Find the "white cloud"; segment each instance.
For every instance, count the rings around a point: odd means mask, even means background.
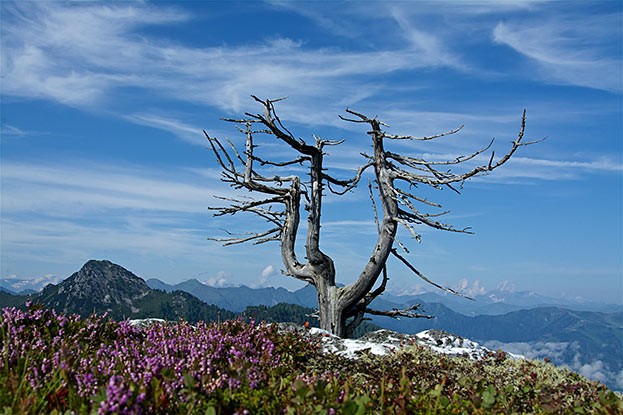
[[[165,258],[188,258],[194,255],[201,256],[208,254],[214,247],[204,242],[208,231],[185,225],[181,219],[158,226],[141,222],[140,216],[132,217],[126,214],[120,216],[108,215],[102,219],[90,218],[88,222],[32,217],[25,221],[18,217],[3,214],[2,219],[3,236],[2,241],[3,256],[13,261],[18,259],[36,261],[46,260],[55,263],[100,257],[104,253],[122,253],[126,255],[159,255],[160,259]]]
[[[581,19],[565,19],[559,16],[556,20],[526,21],[519,23],[499,23],[493,31],[494,42],[506,45],[537,63],[541,69],[539,73],[541,77],[550,81],[618,92],[622,90],[622,63],[620,51],[614,56],[608,46],[615,47],[612,32],[620,29],[621,21],[619,14],[611,16],[605,15],[583,15]]]
[[[207,237],[218,233],[207,207],[215,203],[213,194],[229,194],[229,188],[208,188],[203,177],[187,169],[169,169],[166,173],[143,166],[124,166],[101,164],[83,165],[77,164],[65,166],[21,163],[2,161],[2,257],[13,260],[68,262],[121,252],[135,256],[158,255],[159,259],[170,258],[200,258],[216,246],[206,242]],[[237,221],[231,227],[245,226]]]
[[[13,291],[18,292],[25,290],[32,290],[39,291],[44,287],[49,284],[56,284],[62,280],[61,276],[48,274],[41,276],[26,278],[20,278],[15,275],[9,275],[3,279],[2,277],[2,282],[9,286]]]
[[[183,21],[186,17],[184,13],[168,9],[160,10],[142,5],[65,5],[58,3],[13,3],[3,6],[2,53],[3,93],[17,96],[49,99],[73,106],[92,105],[103,99],[109,89],[115,86],[139,84],[146,81],[132,68],[134,56],[141,50],[141,41],[125,42],[124,38],[137,27],[146,24],[163,24]],[[144,53],[150,53],[149,45],[142,44]],[[122,63],[126,70],[118,72],[118,64]]]
[[[619,172],[623,171],[623,164],[604,157],[597,160],[589,161],[554,160],[547,160],[543,159],[529,158],[519,156],[517,157],[513,157],[513,163],[525,166],[540,167],[545,167],[555,169],[578,170],[600,172],[598,171],[609,172]]]
[[[581,365],[577,370],[579,373],[589,379],[598,381],[603,383],[608,381],[608,377],[606,374],[606,370],[603,362],[598,360],[599,361],[595,361]]]
[[[619,173],[623,171],[623,164],[611,157],[603,156],[594,159],[574,160],[562,160],[537,158],[514,155],[508,163],[491,174],[487,174],[475,177],[469,180],[503,183],[520,183],[533,179],[550,181],[555,180],[575,180],[587,174]],[[423,153],[412,155],[415,157],[433,161],[453,160],[462,154],[456,153]],[[478,165],[487,165],[492,154],[488,152],[462,164],[462,171],[468,171]],[[508,149],[500,146],[495,155],[500,154]]]
[[[308,106],[312,100],[319,104],[334,103],[322,111],[328,115],[380,88],[358,76],[378,76],[397,71],[451,63],[434,49],[441,47],[430,39],[420,39],[417,49],[410,48],[352,51],[324,48],[311,48],[287,38],[276,38],[258,44],[235,46],[213,46],[194,48],[135,35],[136,30],[145,25],[164,25],[180,23],[190,16],[175,9],[158,9],[144,4],[120,5],[83,4],[68,6],[58,3],[30,3],[28,11],[19,6],[7,8],[3,26],[2,68],[4,93],[23,97],[44,98],[75,106],[101,106],[113,92],[124,87],[133,87],[184,101],[215,106],[228,111],[240,111],[252,90],[258,96],[278,97],[294,90]],[[300,121],[307,121],[310,111],[292,111],[300,114]],[[294,98],[294,106],[301,106]]]
[[[250,285],[253,279],[245,275],[257,275],[259,271],[253,261],[241,264],[239,258],[248,247],[227,249],[206,239],[221,235],[219,228],[226,222],[214,220],[208,207],[216,204],[213,194],[231,195],[231,190],[214,179],[215,189],[206,185],[205,174],[212,174],[203,170],[183,168],[169,169],[165,172],[147,166],[103,164],[80,164],[66,165],[8,162],[2,162],[1,226],[2,230],[1,247],[4,270],[8,275],[18,262],[29,264],[27,274],[34,275],[52,272],[65,277],[90,258],[107,258],[149,276],[176,279],[219,267],[235,269],[239,281]],[[224,225],[233,232],[243,232],[256,224],[253,217],[241,217]],[[266,258],[272,258],[274,253],[267,248],[258,247],[254,252]],[[211,281],[213,285],[228,284],[231,279],[223,275]]]
[[[21,137],[28,135],[29,133],[17,127],[10,125],[6,124],[2,124],[2,126],[0,132],[0,137],[12,136]]]
[[[254,105],[247,95],[252,92],[261,97],[277,97],[297,92],[280,109],[285,120],[318,126],[337,126],[347,130],[360,131],[357,126],[342,122],[335,116],[346,107],[376,96],[375,105],[387,93],[387,74],[445,65],[459,71],[470,71],[451,50],[454,37],[460,34],[460,24],[449,34],[443,32],[451,29],[428,30],[425,17],[442,9],[457,19],[464,13],[486,15],[492,13],[533,7],[540,2],[484,2],[461,7],[451,3],[425,4],[416,11],[395,4],[391,7],[350,7],[348,11],[338,10],[335,18],[327,19],[338,27],[350,17],[362,23],[371,17],[371,9],[398,28],[392,36],[403,36],[411,41],[401,44],[394,39],[371,48],[343,50],[333,47],[315,47],[287,38],[273,38],[249,44],[228,45],[212,44],[206,38],[205,45],[191,47],[137,33],[144,26],[177,25],[193,18],[181,9],[158,7],[141,3],[104,5],[97,3],[67,5],[43,2],[28,4],[28,8],[17,5],[4,8],[2,56],[3,94],[48,99],[74,106],[105,109],[116,113],[128,121],[169,131],[190,143],[202,144],[201,128],[161,112],[143,111],[124,113],[124,108],[111,108],[115,93],[126,88],[135,88],[144,92],[135,96],[157,96],[214,107],[225,113],[242,111]],[[516,28],[509,23],[501,23],[495,29],[495,39],[549,65],[575,68],[578,58],[588,62],[586,70],[578,75],[581,82],[612,82],[610,78],[620,78],[620,63],[603,61],[600,48],[576,42],[585,39],[606,43],[605,29],[591,31],[581,24],[576,27],[562,19],[547,23],[545,46],[540,46],[541,28],[538,24]],[[401,104],[390,103],[384,111],[383,121],[401,126],[408,133],[434,133],[466,123],[473,136],[491,128],[499,129],[518,120],[518,115],[482,116],[470,109],[464,112],[423,112],[401,111]],[[622,165],[606,160],[568,162],[565,167],[619,172]],[[528,178],[573,178],[568,172],[553,175],[533,169],[525,169],[522,174]],[[320,15],[304,5],[294,7],[277,1],[276,5],[316,18]],[[466,149],[464,139],[453,144],[443,143],[442,148]],[[554,161],[539,160],[538,168],[555,167]],[[606,66],[619,68],[613,76],[609,75]],[[573,53],[578,54],[575,60],[564,58]],[[409,88],[418,88],[418,82],[409,83]],[[569,39],[556,40],[568,32]],[[503,177],[511,179],[508,168]],[[556,56],[550,63],[545,57]],[[357,110],[367,111],[366,104]]]
[[[264,280],[271,276],[275,274],[275,268],[272,266],[274,265],[268,265],[262,270],[261,275],[260,273],[262,279]]]
[[[232,278],[232,274],[228,272],[223,271],[219,271],[216,276],[208,278],[207,280],[202,283],[213,287],[220,288],[230,286],[229,280]]]
[[[4,161],[2,167],[3,188],[1,201],[3,213],[11,213],[31,210],[44,214],[68,216],[105,209],[141,209],[151,211],[165,211],[191,213],[206,213],[208,206],[214,203],[213,194],[229,194],[230,190],[215,181],[211,183],[218,188],[210,188],[198,177],[186,176],[179,171],[162,172],[140,166],[121,167],[113,165],[50,165],[23,163]]]
[[[486,294],[486,289],[482,284],[480,280],[475,280],[470,282],[468,279],[465,278],[460,280],[456,288],[457,291],[470,297],[473,297]]]
[[[506,343],[493,340],[495,341],[490,341],[484,342],[484,346],[493,350],[500,349],[515,354],[521,355],[529,359],[538,360],[542,359],[546,357],[554,361],[560,362],[569,346],[569,342],[512,342]]]
[[[497,291],[504,292],[512,293],[512,292],[516,291],[516,286],[511,282],[507,280],[503,280],[505,281],[500,282],[497,287]]]
[[[592,356],[580,355],[578,342],[545,342],[541,341],[527,342],[512,342],[506,343],[494,340],[484,342],[483,345],[488,348],[494,350],[500,349],[515,354],[521,355],[529,359],[540,360],[547,358],[557,365],[567,367],[589,379],[617,386],[619,390],[623,390],[623,370],[618,372],[613,370],[601,360],[594,360]]]
[[[201,128],[189,125],[176,119],[145,113],[136,113],[122,117],[125,119],[134,123],[168,131],[177,136],[192,144],[198,145],[205,144],[206,140]]]
[[[391,15],[392,17],[403,31],[403,35],[410,43],[413,50],[417,51],[420,58],[432,65],[438,64],[439,65],[454,67],[458,68],[464,66],[458,60],[456,56],[447,51],[442,41],[428,31],[424,31],[417,28],[413,24],[404,13],[401,9],[391,8]]]
[[[418,295],[424,293],[429,292],[428,288],[423,286],[420,284],[409,285],[409,287],[400,289],[396,288],[391,288],[387,291],[398,296],[403,296]]]
[[[266,266],[262,269],[259,279],[254,283],[250,285],[253,287],[263,287],[267,285],[268,279],[272,276],[276,275],[276,269],[273,265],[270,264]]]
[[[249,105],[248,95],[252,92],[259,96],[276,97],[296,92],[288,104],[287,119],[308,124],[333,125],[338,122],[335,113],[368,97],[385,95],[388,85],[387,74],[443,65],[460,71],[478,71],[468,68],[452,50],[457,37],[464,38],[465,14],[479,15],[531,8],[540,2],[478,2],[462,8],[454,2],[419,6],[416,11],[398,4],[360,7],[352,5],[344,10],[337,6],[333,18],[323,18],[309,6],[275,2],[279,6],[307,16],[323,27],[343,28],[354,19],[352,26],[363,32],[369,19],[382,17],[387,27],[397,27],[384,43],[367,48],[344,50],[334,47],[312,47],[301,41],[276,37],[250,44],[229,45],[211,44],[208,37],[201,46],[191,47],[138,33],[145,26],[177,25],[193,18],[178,8],[167,8],[141,3],[103,5],[99,3],[75,4],[32,2],[26,7],[19,4],[4,8],[2,54],[3,94],[48,99],[74,106],[110,106],[108,101],[115,92],[128,87],[177,100],[216,107],[225,112],[240,112]],[[613,27],[612,17],[596,16],[590,25],[559,19],[554,21],[514,27],[511,23],[499,23],[494,32],[496,41],[510,46],[553,69],[545,72],[571,83],[603,83],[603,88],[620,90],[620,61],[606,59],[600,47],[612,35],[605,29],[595,30],[605,20],[605,27]],[[194,142],[194,128],[171,118],[136,112],[125,119],[171,131]],[[440,11],[461,22],[432,30],[427,17]],[[431,122],[429,116],[416,119],[419,124]],[[395,38],[401,35],[409,40],[402,44]],[[408,88],[418,88],[418,82],[412,81]],[[123,108],[114,110],[123,115]],[[473,22],[468,28],[474,30]]]

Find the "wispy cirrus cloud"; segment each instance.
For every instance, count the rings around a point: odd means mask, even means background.
[[[619,172],[623,171],[623,164],[607,158],[601,158],[596,160],[588,161],[555,160],[549,160],[533,158],[519,157],[514,157],[512,162],[526,166],[536,166],[557,169],[565,169],[574,170],[578,169],[582,171],[605,172]]]
[[[206,212],[206,208],[213,200],[212,196],[217,193],[229,194],[229,190],[216,181],[211,183],[217,187],[210,187],[201,181],[199,176],[192,177],[188,174],[176,177],[182,171],[165,173],[139,166],[125,167],[104,164],[63,166],[57,165],[44,165],[6,161],[2,167],[2,181],[3,189],[2,206],[3,216],[14,212],[31,211],[56,216],[75,217],[76,214],[113,209],[134,209],[148,211],[191,213]]]
[[[287,91],[298,90],[296,95],[340,102],[347,96],[358,96],[366,81],[354,78],[440,64],[438,59],[423,59],[419,51],[402,48],[390,50],[346,51],[324,48],[307,48],[299,42],[284,38],[272,39],[258,43],[234,46],[211,46],[195,48],[138,35],[137,31],[144,26],[177,24],[190,18],[187,14],[176,9],[160,9],[140,4],[108,5],[94,4],[66,6],[58,3],[31,3],[28,8],[17,4],[5,7],[7,17],[3,23],[3,58],[4,92],[11,95],[34,98],[44,98],[71,105],[100,105],[116,90],[127,87],[135,87],[176,99],[215,106],[228,110],[239,110],[251,91],[263,96],[281,96]]]
[[[214,221],[208,207],[217,204],[214,195],[231,195],[231,190],[215,179],[206,184],[205,175],[188,168],[169,169],[165,172],[148,166],[105,164],[76,164],[68,165],[3,161],[2,170],[1,226],[2,230],[1,246],[6,269],[16,262],[56,264],[53,269],[66,276],[84,261],[91,258],[110,258],[127,266],[150,270],[150,277],[161,276],[166,268],[176,272],[178,267],[192,271],[222,269],[223,264],[236,264],[244,253],[239,249],[224,250],[216,243],[207,242],[208,237],[218,236],[223,223]],[[249,218],[242,218],[228,227],[235,232],[243,232],[249,229]],[[250,263],[243,266],[245,272],[257,272]],[[177,264],[183,261],[183,267]]]
[[[334,47],[313,47],[288,38],[274,38],[235,45],[211,45],[208,38],[204,47],[191,47],[140,33],[144,27],[162,27],[179,24],[193,19],[192,15],[178,8],[157,7],[139,3],[109,4],[89,3],[85,4],[37,3],[3,5],[2,54],[3,93],[30,98],[44,98],[74,106],[101,106],[122,88],[138,88],[150,93],[183,101],[218,107],[225,111],[239,111],[246,106],[249,93],[272,97],[282,96],[298,91],[291,104],[290,119],[312,123],[322,120],[327,124],[335,112],[371,96],[379,96],[389,84],[380,80],[387,74],[441,66],[476,74],[483,69],[466,63],[455,49],[456,38],[466,31],[473,33],[473,28],[460,16],[494,16],[498,13],[539,7],[542,2],[530,2],[479,2],[463,8],[454,2],[435,4],[424,3],[414,11],[397,4],[387,8],[377,4],[338,10],[329,23],[302,5],[296,7],[278,2],[274,4],[302,14],[319,24],[343,28],[341,23],[353,18],[360,33],[372,11],[387,21],[394,21],[396,29],[385,35],[386,40],[367,49],[342,50]],[[617,22],[615,16],[589,16],[590,24],[562,18],[543,22],[533,19],[521,24],[492,22],[493,41],[509,46],[544,67],[541,78],[607,90],[621,91],[621,60],[605,54],[604,47],[613,46],[608,37]],[[440,30],[431,31],[426,19],[441,7],[452,20]],[[413,88],[418,82],[412,78],[409,87]],[[477,38],[483,37],[479,27]]]
[[[143,125],[167,131],[180,138],[192,144],[196,145],[205,144],[205,138],[200,127],[192,126],[182,121],[169,117],[165,117],[153,114],[145,113],[136,113],[124,116],[123,118],[136,124]]]
[[[504,182],[510,180],[532,179],[547,180],[573,180],[585,174],[610,174],[623,172],[623,164],[611,157],[601,157],[594,159],[572,160],[548,159],[514,156],[504,169],[498,170],[490,176],[481,176],[476,180],[482,180],[498,182]],[[455,160],[459,155],[458,153],[423,153],[415,155],[416,157],[433,161]],[[489,162],[490,153],[476,157],[463,165],[464,171],[479,165],[485,165]]]
[[[140,3],[106,4],[96,3],[72,4],[42,2],[25,4],[3,3],[2,52],[3,94],[21,97],[45,99],[80,108],[96,108],[116,113],[128,121],[167,130],[189,142],[196,142],[192,124],[153,112],[136,111],[136,102],[157,97],[216,108],[224,114],[244,112],[251,103],[248,96],[251,92],[262,97],[277,97],[296,93],[283,107],[283,118],[308,125],[350,128],[335,116],[345,108],[374,98],[375,110],[386,102],[386,90],[424,87],[412,76],[407,83],[393,84],[388,75],[443,67],[477,76],[483,69],[466,61],[456,50],[457,37],[471,27],[462,15],[495,17],[496,13],[538,7],[541,2],[483,2],[460,8],[456,3],[424,4],[415,11],[398,3],[388,7],[377,4],[340,10],[330,19],[319,21],[317,15],[304,6],[296,7],[278,2],[273,4],[302,14],[323,27],[345,27],[342,23],[352,18],[361,35],[372,11],[394,28],[372,47],[344,49],[331,46],[311,46],[303,42],[283,37],[266,38],[233,45],[211,44],[209,38],[200,46],[189,46],[140,32],[145,28],[172,26],[192,21],[193,16],[180,8],[162,7]],[[547,75],[568,83],[620,91],[620,60],[602,56],[601,50],[607,42],[606,29],[595,29],[602,21],[595,21],[592,29],[561,18],[546,24],[536,21],[516,27],[511,23],[500,23],[490,20],[495,42],[507,45],[540,64],[552,66]],[[432,32],[427,17],[437,12],[440,6],[446,11],[452,23]],[[419,126],[430,124],[435,133],[446,113],[429,114],[415,120]],[[143,91],[124,104],[133,108],[122,108],[116,95],[129,88]],[[484,31],[479,27],[476,38],[492,42]],[[390,103],[388,110],[399,112],[404,105]],[[459,123],[470,121],[464,115],[455,114]],[[612,27],[612,17],[602,26]]]
[[[493,31],[493,38],[495,42],[509,46],[517,52],[537,63],[540,69],[537,73],[542,78],[551,82],[574,85],[616,92],[622,92],[622,70],[623,62],[620,51],[620,40],[612,35],[613,31],[621,26],[621,15],[617,15],[598,15],[582,16],[582,20],[560,18],[556,20],[535,20],[518,23],[498,23]]]
[[[129,42],[125,36],[141,25],[170,23],[184,20],[186,16],[179,12],[160,11],[155,8],[126,5],[65,5],[50,3],[5,3],[3,7],[2,50],[3,93],[23,97],[48,99],[70,105],[94,105],[104,98],[110,88],[141,83],[145,81],[137,71],[132,58],[141,50],[141,41],[137,38]],[[143,53],[151,54],[152,48],[145,44]]]
[[[415,26],[401,10],[392,7],[391,15],[402,31],[403,36],[407,39],[412,48],[432,64],[436,62],[440,65],[465,69],[465,65],[460,60],[457,54],[448,51],[442,40],[429,32],[420,29]]]
[[[0,131],[0,137],[22,137],[27,136],[31,134],[31,132],[22,129],[8,124],[2,124]]]

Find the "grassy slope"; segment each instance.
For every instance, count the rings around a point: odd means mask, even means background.
[[[277,331],[276,327],[258,326],[247,329],[246,323],[224,323],[209,327],[225,336],[230,335],[231,346],[223,347],[221,356],[211,362],[208,373],[198,377],[194,371],[200,367],[191,366],[182,387],[168,391],[162,385],[170,381],[175,367],[187,358],[187,354],[165,356],[166,365],[156,370],[148,364],[155,356],[142,355],[152,347],[145,337],[166,330],[164,337],[173,344],[196,332],[177,325],[155,326],[134,332],[115,322],[95,319],[60,323],[61,319],[47,312],[34,310],[21,317],[16,314],[0,317],[3,357],[0,361],[0,406],[4,413],[71,413],[90,414],[98,412],[99,402],[111,402],[121,389],[126,395],[116,413],[129,413],[180,414],[192,413],[221,414],[243,413],[262,414],[284,413],[293,414],[392,414],[585,413],[623,413],[623,400],[604,386],[566,370],[541,362],[508,359],[502,352],[480,361],[440,355],[420,346],[407,346],[400,352],[387,356],[363,355],[356,361],[330,354],[323,354],[317,340],[296,333]],[[255,385],[248,382],[249,366],[234,349],[240,334],[246,331],[260,338],[269,338],[276,347],[261,352],[263,357],[251,368],[262,373],[262,380]],[[114,347],[117,365],[106,366],[107,373],[91,372],[89,366],[80,368],[80,359],[99,359],[97,353],[120,340],[128,347]],[[76,381],[83,370],[101,377],[102,390],[95,397],[81,396]],[[48,367],[47,374],[39,373],[37,382],[24,381],[27,376],[35,376],[30,365],[53,360],[58,348],[65,350],[58,365]],[[215,373],[227,373],[241,382],[210,390],[206,389]],[[133,367],[141,374],[146,366],[154,375],[148,385],[133,382],[124,367]],[[36,344],[38,352],[19,345]],[[170,354],[165,347],[155,357]],[[252,341],[246,348],[257,353]],[[115,385],[108,384],[111,377],[116,377]],[[269,356],[279,356],[278,364]]]

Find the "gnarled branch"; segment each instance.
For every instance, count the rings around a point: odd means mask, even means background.
[[[431,319],[435,316],[424,314],[417,313],[414,311],[418,310],[421,304],[416,304],[406,309],[397,309],[395,308],[391,310],[378,310],[366,308],[365,312],[369,314],[381,316],[385,316],[397,319],[400,319],[400,317],[413,318],[418,318]]]
[[[458,132],[465,127],[462,125],[457,128],[443,133],[436,134],[436,135],[420,137],[408,135],[396,135],[384,134],[384,138],[399,140],[410,140],[427,141],[446,136],[454,134]]]
[[[392,249],[390,253],[397,258],[414,273],[420,278],[432,285],[442,290],[453,294],[470,300],[474,300],[474,299],[456,291],[450,288],[442,286],[436,283],[429,279],[425,276],[419,271],[407,260],[399,254],[396,249]]]
[[[423,137],[389,134],[384,129],[387,125],[376,117],[372,118],[348,108],[342,120],[368,126],[373,149],[373,154],[361,153],[363,161],[352,178],[340,179],[328,172],[324,165],[325,147],[341,145],[345,140],[328,140],[313,136],[314,142],[309,143],[293,134],[284,124],[275,111],[275,103],[283,99],[267,100],[251,97],[263,106],[263,112],[256,114],[246,113],[246,118],[224,120],[237,124],[238,131],[246,135],[245,151],[239,151],[232,142],[219,140],[204,133],[222,171],[222,180],[234,188],[262,194],[262,198],[221,198],[230,204],[225,207],[212,208],[216,216],[233,215],[242,212],[252,213],[269,224],[269,230],[234,235],[228,232],[228,236],[218,240],[228,245],[246,242],[259,243],[280,239],[282,257],[285,267],[283,273],[314,285],[318,291],[320,327],[342,336],[353,330],[363,321],[366,313],[397,318],[401,317],[432,318],[417,312],[419,304],[404,310],[379,311],[367,307],[384,292],[389,281],[387,263],[390,256],[394,257],[418,277],[441,290],[466,298],[470,298],[450,288],[437,284],[418,271],[396,248],[401,246],[408,255],[408,249],[397,238],[397,228],[401,225],[419,242],[421,238],[415,228],[419,225],[450,232],[471,233],[470,228],[459,228],[437,221],[437,217],[447,214],[440,204],[415,194],[414,189],[423,184],[438,189],[448,188],[458,193],[466,181],[473,177],[487,174],[505,164],[519,148],[539,141],[524,142],[526,114],[524,110],[518,135],[511,143],[511,147],[499,158],[493,149],[494,140],[474,152],[447,160],[431,161],[411,155],[398,153],[385,149],[385,145],[397,140],[427,141],[456,134],[464,126],[442,133]],[[372,182],[368,185],[378,237],[367,262],[353,284],[342,287],[336,286],[333,260],[320,250],[320,234],[323,191],[327,188],[334,194],[341,195],[356,188],[364,175],[371,167],[374,171],[375,196]],[[275,139],[295,152],[295,156],[284,160],[261,156],[255,136]],[[307,215],[307,236],[305,245],[306,261],[300,263],[294,252],[301,212]],[[296,164],[308,170],[306,174],[268,174],[277,170],[281,172]],[[486,163],[462,171],[451,171],[464,163],[479,161],[482,156]],[[426,205],[431,212],[421,212],[421,204]]]

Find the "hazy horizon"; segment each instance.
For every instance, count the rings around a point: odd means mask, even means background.
[[[479,280],[472,281],[462,280],[452,288],[474,298],[481,296],[495,296],[495,294],[534,294],[554,300],[566,301],[570,304],[595,303],[593,300],[578,296],[573,297],[562,293],[558,295],[545,295],[537,291],[527,290],[518,290],[506,280],[502,282],[493,288],[484,287]],[[165,280],[145,275],[136,275],[146,281],[153,280],[172,286],[190,281],[196,281],[207,286],[215,288],[234,288],[245,287],[253,289],[269,288],[284,289],[290,292],[295,292],[309,285],[302,283],[298,286],[285,287],[271,283],[256,284],[250,285],[211,278],[204,280],[195,277],[182,280],[174,278]],[[22,279],[15,275],[11,275],[0,279],[0,287],[9,288],[17,294],[21,291],[28,290],[40,291],[49,283],[57,285],[71,276],[44,275],[37,277]],[[395,296],[416,296],[426,294],[437,294],[441,296],[453,297],[458,300],[462,298],[448,292],[440,290],[432,286],[419,286],[415,289],[398,289],[398,287],[390,287],[383,293]],[[623,305],[623,298],[620,302],[602,303],[613,305]],[[505,302],[507,298],[502,298],[498,301]],[[467,302],[471,301],[463,298]],[[122,264],[115,265],[123,266]]]

